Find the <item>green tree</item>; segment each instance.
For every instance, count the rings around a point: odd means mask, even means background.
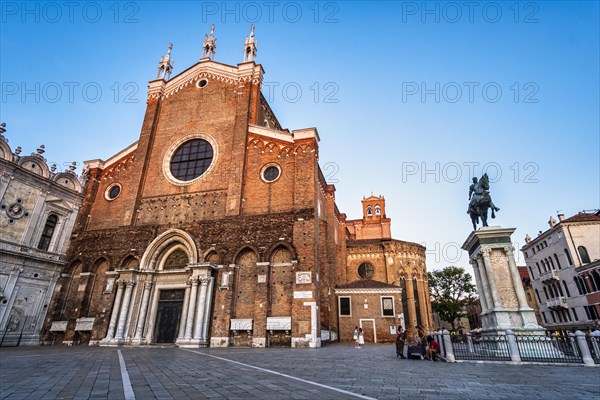
[[[472,281],[471,275],[465,272],[464,268],[450,266],[438,271],[428,272],[428,278],[433,311],[437,313],[441,319],[451,324],[453,331],[455,328],[455,321],[465,314],[463,310],[465,305],[472,301],[476,292],[476,288]]]

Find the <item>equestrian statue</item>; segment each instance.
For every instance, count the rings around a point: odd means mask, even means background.
[[[477,230],[477,225],[480,219],[483,227],[487,227],[488,208],[489,210],[491,207],[491,218],[495,218],[495,212],[498,212],[500,209],[494,205],[494,204],[489,193],[489,179],[487,173],[485,173],[478,182],[477,177],[473,177],[469,190],[469,200],[470,200],[467,212],[470,215],[474,230]]]

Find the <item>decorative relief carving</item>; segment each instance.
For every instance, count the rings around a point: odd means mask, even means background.
[[[304,272],[296,272],[296,284],[310,284],[312,281],[312,273],[307,271],[302,271]]]
[[[135,154],[131,154],[131,155],[125,158],[121,161],[115,165],[114,165],[102,172],[101,179],[105,180],[112,179],[115,173],[121,171],[125,171],[129,169],[134,163],[135,159]]]

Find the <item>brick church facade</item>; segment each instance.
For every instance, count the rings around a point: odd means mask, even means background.
[[[57,284],[45,328],[45,342],[84,343],[105,345],[171,343],[184,347],[266,346],[319,347],[322,338],[340,332],[339,300],[335,290],[353,282],[377,281],[393,293],[394,313],[384,321],[399,324],[399,314],[406,308],[407,324],[414,330],[419,320],[425,328],[431,325],[425,269],[425,249],[420,245],[390,239],[390,221],[380,209],[377,220],[347,221],[335,204],[335,186],[327,184],[318,163],[320,136],[315,128],[293,130],[283,129],[260,91],[264,69],[255,63],[256,45],[253,30],[244,45],[244,61],[235,67],[214,61],[216,42],[213,31],[205,37],[201,61],[172,78],[171,46],[159,64],[157,79],[149,82],[146,112],[138,141],[107,160],[93,160],[85,163],[86,184],[84,201],[72,235],[66,267]],[[357,275],[357,266],[363,258],[372,264],[372,275]],[[413,276],[417,279],[419,293],[413,292]]]

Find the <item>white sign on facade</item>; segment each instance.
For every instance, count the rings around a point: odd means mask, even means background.
[[[66,331],[68,321],[53,321],[50,330],[52,332],[62,332]]]
[[[294,291],[294,298],[297,299],[311,299],[313,298],[312,293],[312,291]]]
[[[95,319],[94,317],[86,317],[84,318],[79,318],[76,320],[76,324],[75,331],[90,331],[92,330]]]
[[[236,331],[238,330],[243,331],[252,330],[253,326],[253,319],[249,318],[251,319],[231,319],[230,324],[230,330],[234,330]]]
[[[267,330],[272,330],[270,331],[279,330],[291,330],[291,317],[267,317]]]

